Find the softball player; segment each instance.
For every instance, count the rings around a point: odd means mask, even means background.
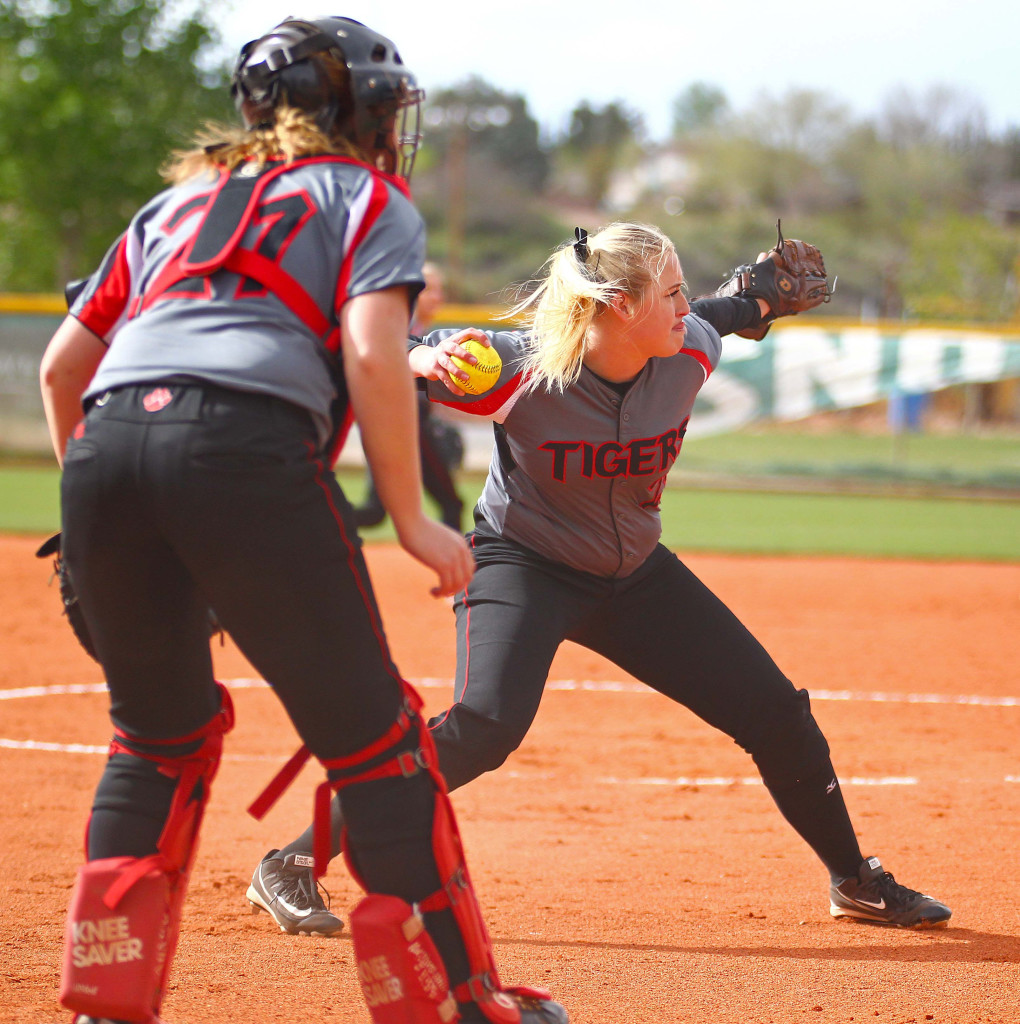
[[[289,19],[241,50],[232,89],[245,125],[179,156],[169,175],[172,185],[142,208],[81,291],[44,355],[40,379],[54,446],[62,466],[63,551],[110,690],[115,735],[87,826],[87,862],[79,872],[68,916],[61,998],[80,1024],[157,1024],[204,809],[232,719],[229,695],[213,678],[205,610],[211,605],[240,648],[273,686],[306,745],[293,764],[313,753],[328,771],[320,798],[341,791],[352,869],[369,894],[351,916],[359,978],[374,1021],[566,1022],[566,1013],[541,990],[505,989],[500,983],[418,697],[392,663],[347,501],[329,470],[353,417],[357,416],[378,487],[405,549],[437,573],[436,595],[453,594],[471,578],[474,563],[464,537],[423,515],[416,449],[414,391],[406,360],[407,322],[421,282],[425,232],[404,184],[419,141],[414,123],[422,96],[390,41],[349,18]]]
[[[456,596],[457,664],[454,705],[429,722],[450,789],[499,767],[525,737],[539,706],[549,668],[560,643],[568,639],[594,650],[730,736],[751,755],[778,808],[830,871],[830,913],[907,927],[929,927],[946,923],[951,911],[942,903],[898,884],[875,858],[862,858],[824,738],[811,713],[808,692],[796,689],[733,613],[660,543],[659,505],[667,474],[679,454],[696,396],[720,359],[722,334],[760,327],[769,308],[761,299],[707,298],[687,305],[681,268],[672,245],[657,229],[618,223],[555,252],[540,287],[513,312],[526,317],[527,330],[517,332],[437,331],[409,352],[409,361],[434,400],[494,419],[496,444],[470,538],[477,565],[474,579]],[[464,395],[450,354],[464,355],[457,341],[484,338],[500,353],[504,367],[495,388],[481,396]],[[274,856],[293,859],[312,842],[308,831]]]

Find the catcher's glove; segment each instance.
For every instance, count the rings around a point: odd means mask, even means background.
[[[93,643],[91,635],[81,610],[68,568],[61,554],[61,534],[57,533],[48,539],[36,552],[38,558],[53,557],[54,574],[59,583],[60,594],[64,608],[64,613],[76,638],[84,649],[94,660],[99,661]]]
[[[797,239],[784,239],[781,230],[781,222],[777,221],[778,240],[775,247],[760,257],[758,262],[736,268],[730,278],[716,292],[716,296],[736,296],[764,300],[769,306],[769,313],[763,315],[760,325],[736,332],[740,336],[760,340],[765,337],[773,321],[780,317],[793,315],[815,307],[830,300],[834,289],[829,288],[822,254],[816,246]]]
[[[57,533],[48,539],[36,552],[38,558],[53,557],[54,574],[58,581],[61,599],[64,607],[64,613],[76,638],[82,647],[95,661],[99,661],[90,632],[80,607],[77,594],[67,566],[61,554],[61,534]],[[223,630],[214,611],[211,608],[206,612],[210,637],[219,634],[222,645],[224,636]]]

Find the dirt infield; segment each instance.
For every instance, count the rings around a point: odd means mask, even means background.
[[[793,679],[811,692],[866,853],[879,855],[901,881],[937,894],[955,909],[949,929],[917,933],[830,920],[824,870],[776,812],[746,756],[728,740],[594,655],[569,645],[560,652],[539,718],[526,743],[504,768],[454,794],[473,875],[486,911],[504,981],[547,985],[567,1004],[574,1024],[827,1024],[847,1022],[966,1024],[1020,1022],[1020,673],[1020,566],[690,556],[686,562],[738,612]],[[0,867],[6,896],[0,915],[0,1019],[11,1024],[68,1021],[55,1000],[63,920],[91,796],[109,734],[99,670],[79,650],[60,619],[47,567],[31,556],[39,538],[0,538],[2,663],[0,667]],[[311,767],[262,824],[246,816],[245,806],[297,744],[268,688],[235,682],[238,721],[215,787],[164,1015],[170,1024],[369,1021],[354,987],[350,939],[296,939],[278,932],[265,915],[251,917],[243,894],[257,859],[305,827],[318,774]],[[430,713],[449,702],[453,655],[452,614],[426,594],[428,575],[396,548],[372,547],[369,558],[398,664],[422,688]],[[354,883],[336,866],[325,880],[342,917],[358,896]],[[221,679],[251,680],[252,670],[229,644],[215,652]]]

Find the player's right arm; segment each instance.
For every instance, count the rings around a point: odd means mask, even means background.
[[[40,368],[40,383],[44,408],[53,447],[58,462],[62,467],[65,450],[72,431],[83,415],[81,397],[107,351],[107,345],[74,317],[67,316],[48,343]]]
[[[408,366],[406,345],[409,309],[407,287],[397,286],[359,295],[347,301],[341,311],[344,374],[362,442],[377,491],[392,520],[400,542],[411,555],[437,572],[438,582],[431,592],[436,596],[449,596],[464,588],[474,572],[474,560],[463,536],[425,515],[422,505],[417,410],[413,381]]]
[[[422,339],[420,344],[410,349],[407,358],[413,374],[428,381],[426,393],[430,400],[465,413],[486,418],[501,423],[509,413],[528,381],[522,369],[522,361],[526,348],[526,336],[518,331],[486,331],[476,328],[450,329],[445,328],[431,332]],[[457,383],[464,378],[451,359],[455,355],[473,364],[478,361],[459,342],[474,339],[495,350],[502,362],[498,380],[490,389],[479,395],[467,394]]]
[[[452,361],[455,356],[473,365],[477,363],[477,358],[462,346],[461,342],[468,339],[478,340],[485,347],[492,347],[489,336],[482,329],[466,328],[442,339],[435,346],[423,343],[411,349],[408,354],[408,360],[412,373],[419,378],[442,381],[450,392],[461,397],[467,393],[459,386],[459,381],[467,381],[469,376]]]

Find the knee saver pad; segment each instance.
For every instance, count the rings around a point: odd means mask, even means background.
[[[754,746],[750,750],[766,786],[771,789],[784,789],[819,771],[828,763],[829,747],[811,712],[808,692],[802,689],[793,692],[788,699],[765,716],[757,728]]]
[[[60,998],[66,1007],[88,1015],[148,1024],[156,1021],[176,947],[182,910],[204,810],[210,795],[210,785],[221,760],[223,736],[234,723],[229,693],[221,687],[221,711],[192,735],[150,745],[165,748],[166,754],[146,753],[132,748],[142,742],[119,731],[109,752],[128,755],[153,763],[176,784],[155,854],[143,858],[113,857],[89,861],[79,870],[68,916]],[[175,746],[199,742],[186,756],[172,757]]]
[[[451,992],[445,968],[433,941],[425,930],[422,917],[412,906],[395,896],[372,894],[363,899],[349,916],[357,967],[357,976],[374,1024],[446,1024],[459,1019],[457,1004]]]
[[[147,1022],[155,1020],[161,1003],[166,975],[165,967],[174,937],[172,922],[173,885],[171,877],[160,867],[157,856],[143,859],[124,857],[91,861],[79,868],[66,922],[63,965],[59,994],[61,1004],[72,1011],[100,1018]],[[119,899],[111,898],[111,892],[128,871],[134,872],[151,864]]]
[[[456,1002],[475,1002],[483,1017],[492,1024],[520,1024],[519,1004],[503,988],[495,964],[492,942],[488,936],[468,870],[454,809],[438,766],[431,733],[416,714],[400,732],[399,741],[373,753],[385,759],[371,769],[333,779],[320,788],[320,796],[331,789],[374,779],[424,773],[433,786],[431,837],[432,856],[440,884],[440,889],[416,903],[415,913],[451,910],[466,953],[469,976],[454,991]],[[376,1024],[431,1024],[448,1018],[414,1015],[406,999],[395,999],[394,971],[408,971],[407,938],[401,940],[396,929],[406,929],[411,906],[394,895],[369,892],[359,926],[351,915],[351,932],[357,943],[357,927],[364,936],[377,936],[357,952],[359,973],[365,960],[371,986],[365,993]],[[345,836],[341,837],[344,856],[355,880],[367,890]],[[398,950],[402,957],[391,963],[388,958],[373,965],[372,950],[378,948]],[[352,767],[349,758],[346,764],[323,762],[333,774]],[[420,747],[414,754],[406,749],[407,740],[417,738]],[[438,1007],[434,999],[423,1004],[429,1014]],[[354,758],[358,768],[364,768],[365,758]],[[328,816],[329,802],[319,806]],[[434,962],[442,964],[437,949]]]

